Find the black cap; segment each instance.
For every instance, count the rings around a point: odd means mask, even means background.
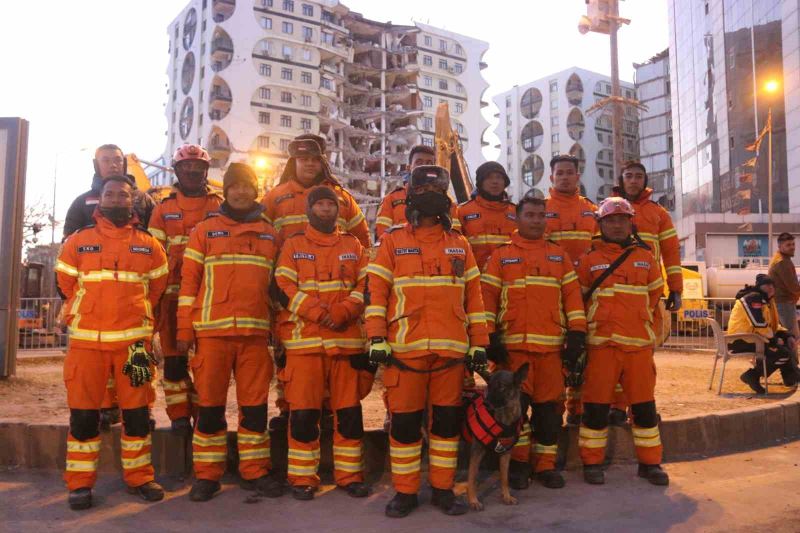
[[[330,187],[324,186],[316,186],[308,193],[307,200],[307,208],[311,208],[315,203],[323,199],[330,199],[338,205],[338,198],[334,191]]]
[[[759,288],[764,285],[773,285],[774,287],[774,282],[772,278],[765,274],[758,274],[756,277],[756,281],[755,286]]]
[[[478,189],[481,189],[481,185],[484,179],[494,172],[501,174],[504,178],[506,187],[510,186],[511,181],[505,169],[500,163],[493,161],[488,161],[479,166],[476,171],[476,185]]]

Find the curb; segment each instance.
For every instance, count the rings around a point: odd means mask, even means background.
[[[800,438],[800,391],[790,397],[767,406],[732,410],[714,414],[677,417],[661,421],[660,428],[665,463],[713,456],[772,446],[790,440]],[[67,425],[14,423],[0,422],[0,466],[34,469],[63,470],[65,461]],[[153,432],[152,461],[157,475],[184,477],[191,472],[191,440],[173,436],[167,428],[159,428]],[[388,438],[383,430],[365,431],[363,462],[370,477],[379,477],[388,470]],[[636,463],[636,458],[630,428],[611,426],[606,459],[617,463]],[[102,434],[99,472],[121,472],[120,458],[119,425]],[[559,456],[569,470],[581,467],[578,451],[578,427],[563,428],[559,441]],[[271,445],[274,471],[286,472],[286,435],[272,434]],[[331,431],[322,431],[320,470],[327,473],[332,470]],[[228,432],[228,471],[235,471],[237,461],[236,433]],[[462,444],[459,451],[459,467],[464,469],[468,462],[468,450]]]

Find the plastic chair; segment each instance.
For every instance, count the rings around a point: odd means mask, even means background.
[[[752,333],[746,333],[725,335],[717,321],[711,318],[704,318],[703,320],[712,330],[715,339],[717,343],[717,349],[714,355],[714,361],[709,386],[710,391],[713,386],[713,382],[718,360],[722,358],[722,364],[719,384],[718,389],[718,395],[721,395],[725,369],[728,360],[735,357],[746,357],[755,359],[756,363],[761,363],[763,369],[765,393],[768,393],[767,372],[765,349],[768,339],[758,334]],[[755,344],[755,352],[731,352],[728,348],[728,344],[738,339]]]

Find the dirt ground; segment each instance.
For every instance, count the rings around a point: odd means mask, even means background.
[[[770,378],[770,394],[765,397],[756,396],[737,378],[749,365],[748,361],[735,359],[728,363],[722,397],[715,393],[719,374],[718,368],[714,391],[707,390],[713,355],[701,353],[657,352],[656,357],[658,376],[656,399],[659,410],[664,417],[714,412],[778,401],[788,397],[794,389],[783,386],[778,371]],[[50,358],[30,359],[25,357],[18,359],[17,373],[15,377],[0,381],[0,404],[2,408],[0,420],[6,422],[53,423],[68,423],[66,395],[62,379],[62,364],[58,359]],[[385,413],[382,398],[384,389],[379,374],[371,393],[364,401],[364,422],[367,429],[381,428]],[[157,398],[153,411],[158,427],[169,427],[169,422],[164,410],[164,397],[159,385],[157,389]],[[232,381],[228,398],[228,419],[230,428],[236,428],[235,386]],[[274,384],[270,396],[270,417],[277,413],[274,403]]]

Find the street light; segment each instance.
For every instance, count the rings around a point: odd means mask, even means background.
[[[773,208],[773,194],[772,190],[773,186],[772,169],[773,165],[772,154],[772,136],[773,128],[771,108],[772,104],[772,100],[768,99],[769,103],[768,108],[768,116],[767,120],[768,130],[768,192],[768,254],[771,260],[773,253],[773,222],[772,218]],[[779,80],[771,79],[764,84],[764,90],[769,95],[774,95],[780,88]]]

